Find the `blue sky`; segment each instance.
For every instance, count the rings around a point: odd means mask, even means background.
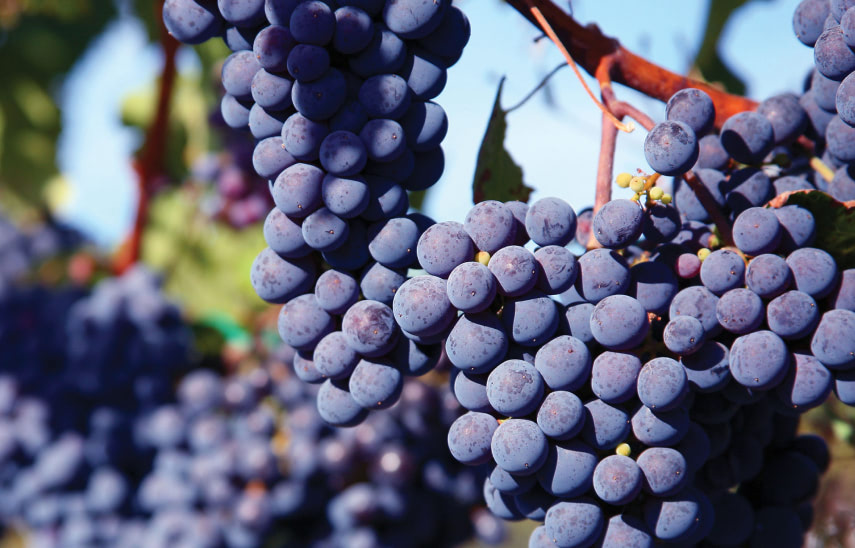
[[[59,100],[65,117],[58,158],[61,171],[72,185],[72,196],[60,214],[67,220],[85,230],[101,245],[112,246],[120,243],[132,224],[136,189],[129,160],[140,136],[120,124],[119,115],[123,96],[150,83],[159,71],[160,53],[146,43],[143,28],[130,18],[114,23],[80,61],[65,82]],[[438,220],[462,220],[471,205],[471,182],[478,150],[501,76],[507,76],[502,104],[513,105],[562,60],[559,53],[549,41],[532,42],[538,32],[514,10],[495,0],[464,0],[457,4],[467,13],[472,27],[472,37],[461,61],[450,70],[447,87],[436,100],[448,111],[449,131],[443,144],[446,154],[446,173],[427,198],[426,212]],[[532,197],[560,196],[578,210],[593,203],[600,115],[571,71],[566,68],[552,78],[551,89],[555,104],[551,109],[540,95],[509,115],[506,147],[523,170],[526,183],[536,189]],[[750,96],[759,99],[784,91],[799,91],[804,77],[812,62],[812,50],[798,42],[792,32],[791,17],[798,0],[774,0],[765,2],[755,1],[742,8],[724,30],[722,57],[748,83]],[[606,34],[617,37],[626,47],[671,70],[685,72],[701,40],[707,3],[664,0],[641,2],[577,0],[573,4],[575,17],[582,23],[596,22]],[[645,131],[639,127],[633,134],[619,136],[615,170],[649,169],[641,152]],[[664,118],[664,104],[619,87],[618,96],[647,112],[656,121]],[[190,71],[194,65],[191,50],[183,51],[178,66]]]

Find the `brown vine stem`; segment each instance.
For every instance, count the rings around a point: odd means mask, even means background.
[[[168,132],[169,113],[176,73],[175,57],[179,44],[167,31],[162,21],[162,3],[158,2],[155,7],[155,20],[160,22],[160,41],[164,56],[164,63],[159,85],[155,116],[147,130],[144,142],[133,162],[134,171],[137,173],[138,197],[134,224],[131,233],[116,253],[113,264],[113,270],[120,275],[140,259],[143,235],[147,221],[150,202],[158,179],[163,174]]]
[[[609,74],[611,81],[623,84],[648,96],[664,102],[677,91],[689,87],[701,89],[709,94],[716,108],[716,127],[720,128],[726,119],[735,113],[756,109],[757,103],[745,97],[730,94],[707,84],[669,71],[623,48],[617,40],[604,35],[596,25],[583,26],[549,0],[506,0],[510,5],[541,30],[546,32],[529,9],[529,5],[534,5],[553,28],[557,36],[578,64],[589,74],[594,75],[603,58],[609,55],[612,59]]]

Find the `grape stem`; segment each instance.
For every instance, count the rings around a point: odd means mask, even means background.
[[[611,193],[613,176],[614,156],[616,147],[617,129],[604,112],[601,139],[593,213],[596,214],[603,205],[611,200]],[[618,100],[611,84],[610,72],[615,59],[610,55],[602,57],[595,72],[595,76],[600,86],[602,99],[608,110],[620,119],[627,116],[633,119],[649,132],[655,124],[651,118],[641,111],[628,103]],[[587,249],[594,249],[600,246],[591,235],[587,244]]]
[[[506,0],[510,5],[541,30],[549,35],[547,29],[539,23],[530,6],[537,10],[578,65],[591,75],[595,74],[604,57],[610,57],[609,77],[611,81],[623,84],[648,96],[664,102],[680,89],[691,87],[705,91],[712,98],[716,112],[715,126],[720,128],[726,119],[739,112],[754,110],[758,104],[747,98],[727,93],[707,84],[669,71],[623,48],[617,40],[604,35],[596,25],[583,26],[549,0]]]
[[[157,105],[154,117],[146,132],[145,140],[133,161],[133,168],[137,175],[138,195],[134,224],[131,233],[116,253],[113,262],[113,269],[116,274],[123,273],[140,259],[142,247],[142,240],[147,222],[149,206],[158,181],[163,174],[168,132],[169,113],[176,73],[175,57],[179,44],[166,30],[163,22],[161,2],[157,2],[155,8],[155,20],[159,22],[160,34],[160,41],[164,57],[164,63],[159,84]]]
[[[733,246],[732,229],[730,223],[719,207],[709,190],[697,177],[692,171],[688,171],[682,177],[684,181],[688,184],[701,204],[712,220],[717,229],[723,246]]]

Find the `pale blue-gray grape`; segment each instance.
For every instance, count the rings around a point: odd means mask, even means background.
[[[638,374],[642,367],[640,359],[632,354],[606,351],[601,353],[594,359],[591,374],[591,389],[596,396],[603,401],[610,404],[616,404],[625,402],[636,396],[636,385]]]
[[[663,332],[663,341],[666,347],[672,352],[681,356],[687,356],[693,354],[699,350],[704,343],[705,339],[703,326],[699,320],[691,316],[676,316],[669,321],[666,325]]]
[[[367,409],[385,409],[397,402],[403,386],[403,378],[400,371],[395,366],[381,362],[362,359],[357,364],[350,377],[348,385],[352,397],[358,404]]]
[[[575,439],[568,441],[549,445],[547,459],[537,474],[538,483],[549,493],[557,497],[564,498],[578,497],[591,489],[593,473],[599,459],[596,452],[588,445]]]
[[[820,311],[815,300],[803,291],[792,290],[786,292],[769,302],[766,313],[769,329],[785,339],[799,339],[811,334],[819,321]]]
[[[540,246],[553,245],[565,246],[574,238],[576,227],[576,216],[574,210],[564,201],[558,198],[551,197],[538,200],[528,208],[525,219],[525,227],[531,240]]]
[[[523,419],[511,418],[501,423],[495,431],[491,441],[492,456],[498,466],[510,473],[521,475],[530,475],[536,473],[546,461],[549,445],[546,437],[534,421]]]
[[[534,255],[524,247],[518,246],[507,246],[501,248],[492,255],[487,266],[496,279],[499,294],[509,297],[517,297],[528,293],[536,284],[538,280],[538,265]]]
[[[730,370],[734,380],[753,390],[769,390],[779,384],[787,372],[791,364],[790,355],[786,345],[780,337],[771,331],[762,330],[747,334],[736,339],[730,349]]]
[[[536,423],[548,437],[558,440],[567,440],[576,436],[581,430],[584,424],[585,414],[582,402],[574,393],[566,391],[554,391],[547,395],[543,401],[537,413]]]
[[[634,460],[626,456],[620,455],[609,455],[599,462],[595,469],[593,477],[593,486],[597,497],[605,503],[617,506],[628,504],[638,496],[642,488],[642,474],[641,470]]]
[[[470,209],[464,220],[464,229],[469,235],[477,249],[494,255],[503,248],[513,245],[516,235],[516,224],[512,212],[503,203],[493,200],[486,200],[477,204]]]
[[[604,527],[604,517],[601,508],[592,499],[582,498],[571,502],[560,502],[551,507],[547,513],[545,521],[545,526],[548,534],[559,548],[571,548],[591,546],[601,534]]]
[[[380,302],[369,300],[362,300],[351,306],[344,315],[341,326],[349,345],[357,352],[363,356],[370,357],[382,356],[392,349],[398,336],[398,330],[392,310],[386,305]]]
[[[737,161],[748,164],[759,164],[772,149],[775,143],[773,126],[764,116],[756,112],[742,112],[733,115],[725,121],[721,129],[720,138],[723,148]]]
[[[395,321],[406,331],[413,334],[423,336],[430,335],[440,332],[456,318],[456,312],[447,298],[446,281],[436,276],[425,275],[414,277],[406,281],[397,291],[394,298],[393,307]]]
[[[462,224],[454,222],[443,222],[436,224],[425,230],[419,239],[417,247],[417,254],[419,262],[423,269],[430,274],[442,277],[447,277],[455,267],[474,258],[474,247],[472,241],[466,232]]]
[[[532,365],[522,360],[509,360],[500,364],[490,372],[486,388],[489,401],[492,408],[502,415],[514,417],[520,417],[531,414],[540,406],[544,392],[544,381],[537,369]]]
[[[726,330],[738,335],[749,333],[757,329],[762,323],[764,319],[764,304],[758,295],[749,289],[737,288],[729,291],[722,295],[716,306],[716,314],[719,324]]]
[[[596,340],[609,350],[626,350],[638,346],[645,338],[649,330],[649,322],[646,309],[635,299],[625,295],[613,295],[603,299],[595,306],[590,319],[591,332]]]
[[[656,496],[663,497],[674,495],[687,485],[691,478],[686,461],[682,453],[675,449],[662,447],[663,448],[649,448],[645,450],[638,456],[636,461],[643,475],[643,488],[645,492]]]
[[[778,246],[782,237],[782,230],[778,218],[772,210],[759,207],[752,207],[741,212],[737,217],[733,225],[733,237],[735,245],[744,253],[753,256],[773,252]]]
[[[644,154],[649,165],[656,171],[664,175],[679,175],[691,169],[697,160],[699,152],[698,141],[696,134],[690,126],[684,122],[673,120],[669,120],[656,124],[646,137],[644,144]]]
[[[647,362],[640,370],[637,381],[637,391],[639,399],[644,405],[657,412],[663,412],[673,409],[681,404],[689,389],[689,382],[683,366],[675,360],[665,357],[658,357]]]
[[[455,308],[465,313],[476,313],[487,309],[493,301],[496,295],[496,279],[486,266],[478,262],[470,261],[461,264],[454,268],[448,278],[447,291],[448,299]]]
[[[453,457],[463,464],[474,465],[489,461],[491,457],[491,441],[498,426],[496,419],[489,414],[474,412],[468,412],[454,421],[449,429],[447,441],[449,449]]]

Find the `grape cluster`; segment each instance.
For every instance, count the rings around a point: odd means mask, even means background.
[[[226,126],[223,136],[223,150],[218,153],[207,153],[194,160],[188,180],[194,183],[203,185],[209,190],[201,201],[201,208],[208,217],[221,221],[236,229],[241,229],[262,221],[268,213],[273,204],[266,180],[254,172],[252,162],[254,143],[251,136],[235,132]],[[214,117],[216,126],[220,126],[220,115],[218,111]]]
[[[260,298],[282,305],[278,326],[283,341],[297,349],[296,372],[305,382],[324,383],[317,402],[322,416],[333,425],[352,425],[362,421],[368,410],[394,405],[403,387],[403,374],[421,375],[436,365],[442,348],[423,331],[399,332],[390,306],[397,291],[409,291],[407,269],[415,265],[417,240],[433,221],[419,214],[408,214],[408,192],[425,190],[438,180],[444,165],[441,143],[448,125],[444,110],[432,101],[445,85],[447,68],[456,63],[469,37],[468,20],[450,1],[424,2],[409,0],[325,3],[318,0],[301,1],[199,2],[191,0],[165,2],[163,19],[169,32],[184,43],[199,43],[220,34],[234,53],[224,62],[222,116],[229,127],[248,128],[257,141],[251,160],[258,175],[268,180],[275,206],[264,221],[265,248],[252,266],[251,281]]]
[[[851,143],[846,82],[855,66],[846,36],[855,13],[847,1],[804,0],[793,18],[798,37],[816,48],[816,71],[804,95],[780,94],[724,121],[717,134],[714,102],[700,89],[683,89],[668,100],[665,120],[648,132],[643,152],[656,174],[620,175],[617,182],[636,194],[578,214],[560,198],[544,198],[534,203],[487,201],[474,205],[462,223],[407,214],[407,192],[428,188],[442,173],[441,140],[448,122],[432,101],[469,36],[465,16],[448,3],[399,0],[356,2],[199,2],[185,0],[165,3],[166,27],[180,40],[194,44],[221,33],[234,53],[223,67],[223,117],[231,127],[248,127],[258,140],[253,157],[257,173],[268,179],[276,206],[265,221],[266,248],[253,264],[252,283],[261,298],[280,305],[279,334],[294,350],[293,371],[315,397],[318,416],[328,425],[361,427],[394,417],[412,383],[404,380],[449,363],[452,395],[467,412],[451,422],[445,441],[459,463],[490,468],[481,494],[493,517],[543,521],[530,538],[530,546],[716,545],[799,546],[812,520],[812,500],[829,455],[822,439],[795,435],[799,415],[823,402],[833,392],[846,404],[855,405],[855,273],[841,270],[829,251],[815,247],[817,219],[802,206],[764,207],[772,197],[794,190],[826,190],[837,199],[849,199]],[[724,247],[703,203],[713,201],[733,226],[733,246]],[[796,143],[803,136],[815,141],[817,158],[808,158]],[[591,248],[577,258],[566,246],[574,240]],[[656,184],[662,176],[674,176],[672,194]],[[364,484],[350,497],[370,499]],[[818,99],[822,90],[835,101]]]
[[[314,402],[323,386],[305,384],[293,374],[296,351],[282,344],[262,366],[246,359],[232,373],[222,374],[220,360],[191,360],[189,330],[175,306],[160,291],[158,277],[137,266],[121,277],[102,279],[93,290],[77,287],[50,289],[24,281],[29,272],[51,247],[41,229],[26,233],[4,222],[10,244],[3,252],[23,257],[0,285],[0,524],[25,534],[28,547],[122,547],[183,546],[205,548],[245,548],[280,543],[295,546],[455,546],[474,535],[494,544],[504,539],[504,524],[481,506],[480,486],[489,470],[464,467],[452,459],[443,445],[448,427],[461,411],[449,388],[408,380],[402,388],[399,402],[387,413],[373,415],[355,429],[332,429],[324,422]]]

